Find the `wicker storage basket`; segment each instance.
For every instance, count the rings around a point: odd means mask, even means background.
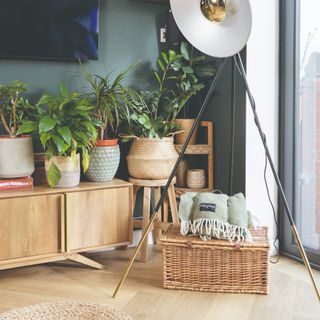
[[[253,243],[232,243],[228,241],[220,240],[214,240],[204,241],[197,237],[193,236],[187,237],[181,236],[177,225],[171,225],[161,238],[163,245],[163,287],[169,289],[182,289],[196,291],[239,293],[245,293],[268,294],[269,288],[269,253],[268,228],[264,227],[260,229],[251,231],[254,240]]]

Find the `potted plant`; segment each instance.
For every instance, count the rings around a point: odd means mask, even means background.
[[[103,77],[98,75],[91,75],[85,71],[85,77],[90,86],[91,91],[88,96],[93,107],[93,111],[96,122],[95,122],[98,133],[98,138],[95,147],[92,149],[89,167],[86,173],[86,177],[91,181],[102,182],[111,181],[114,177],[118,169],[120,161],[120,151],[118,143],[118,129],[121,122],[129,117],[129,111],[128,107],[132,101],[128,98],[130,94],[131,90],[123,85],[122,83],[127,73],[131,68],[130,66],[112,80],[110,73]]]
[[[31,136],[21,135],[19,129],[25,116],[28,111],[24,106],[20,94],[26,91],[26,84],[20,81],[16,81],[9,85],[0,85],[0,117],[2,125],[7,134],[7,135],[0,136],[0,178],[13,178],[27,176],[31,175],[34,171],[34,164],[32,138]]]
[[[80,155],[77,151],[82,150],[82,165],[84,172],[88,169],[90,159],[89,152],[96,140],[97,132],[92,119],[92,108],[87,97],[80,97],[80,94],[76,92],[69,92],[63,84],[60,85],[60,94],[56,96],[48,95],[43,95],[38,101],[35,106],[37,112],[32,120],[24,121],[20,129],[21,133],[37,132],[39,134],[41,143],[45,151],[46,156],[45,165],[48,184],[52,187],[73,187],[78,185],[80,181]],[[25,104],[30,104],[27,100]]]
[[[184,52],[185,46],[181,45],[181,53],[170,50],[161,54],[157,61],[160,70],[153,72],[158,83],[157,90],[150,92],[142,92],[130,98],[135,100],[131,107],[131,114],[128,125],[126,138],[134,138],[130,151],[127,157],[129,174],[133,177],[143,179],[167,179],[170,174],[178,156],[173,144],[173,136],[178,133],[179,129],[175,122],[175,120],[191,97],[195,95],[204,88],[203,84],[199,82],[192,65],[192,62],[184,58]]]

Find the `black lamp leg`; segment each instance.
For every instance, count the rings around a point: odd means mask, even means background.
[[[243,80],[250,103],[251,107],[254,117],[254,121],[256,125],[259,132],[260,137],[264,147],[267,158],[269,163],[276,183],[279,191],[280,198],[284,206],[287,217],[291,226],[292,232],[297,243],[306,268],[308,272],[319,301],[320,303],[320,294],[319,289],[316,282],[308,259],[298,232],[294,221],[292,213],[289,206],[280,180],[274,165],[267,143],[266,138],[261,126],[260,121],[257,114],[255,101],[250,89],[247,79],[246,74],[240,54],[239,53],[233,57],[236,65]]]
[[[180,154],[169,177],[166,185],[163,190],[160,198],[155,208],[151,217],[148,225],[142,237],[131,258],[126,270],[121,279],[116,289],[113,294],[113,298],[115,298],[119,290],[122,286],[127,276],[142,245],[146,239],[150,231],[158,212],[164,201],[167,192],[175,175],[179,165],[185,153],[190,141],[193,134],[201,120],[210,99],[224,68],[227,59],[223,59],[218,69],[216,74],[213,79],[205,99],[203,103],[196,119],[181,150]]]

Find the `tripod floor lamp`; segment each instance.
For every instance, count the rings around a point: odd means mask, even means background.
[[[257,128],[279,192],[279,196],[292,230],[293,236],[299,248],[303,260],[320,303],[320,292],[316,282],[308,259],[294,221],[288,202],[268,148],[266,137],[261,127],[257,112],[254,98],[249,87],[244,66],[239,52],[244,48],[250,35],[252,24],[252,15],[249,0],[170,0],[171,9],[176,22],[180,30],[187,40],[196,48],[206,54],[218,58],[222,58],[221,62],[216,74],[213,79],[205,99],[201,107],[195,122],[183,146],[177,161],[151,217],[147,228],[134,252],[125,272],[113,295],[114,299],[124,282],[144,241],[151,229],[152,225],[165,198],[165,195],[176,173],[179,164],[183,157],[192,136],[202,117],[226,63],[227,59],[233,59],[241,77],[246,90],[253,114],[255,123]]]

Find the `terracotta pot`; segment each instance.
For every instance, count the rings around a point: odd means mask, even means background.
[[[134,140],[131,146],[130,151],[127,157],[129,176],[139,179],[151,179],[155,180],[160,179],[167,179],[170,175],[178,156],[174,146],[172,136],[167,138],[159,139],[154,139],[142,138]]]
[[[9,137],[11,136],[0,136],[0,178],[14,178],[27,176],[31,175],[34,171],[34,160],[32,136]]]
[[[80,156],[78,153],[76,156],[75,164],[71,157],[63,156],[54,156],[49,159],[45,159],[45,166],[46,174],[48,174],[48,171],[52,163],[53,163],[57,166],[60,171],[61,175],[61,178],[56,187],[61,188],[70,187],[74,187],[80,184]]]
[[[118,145],[118,139],[116,138],[114,139],[98,140],[96,142],[96,146],[99,147],[114,146]]]
[[[175,136],[175,143],[178,144],[184,144],[193,125],[195,121],[195,119],[176,119],[175,122],[175,124],[179,126],[181,128],[178,130],[185,131],[176,135]],[[189,144],[191,145],[196,144],[197,134],[197,127],[193,135],[192,136]]]

